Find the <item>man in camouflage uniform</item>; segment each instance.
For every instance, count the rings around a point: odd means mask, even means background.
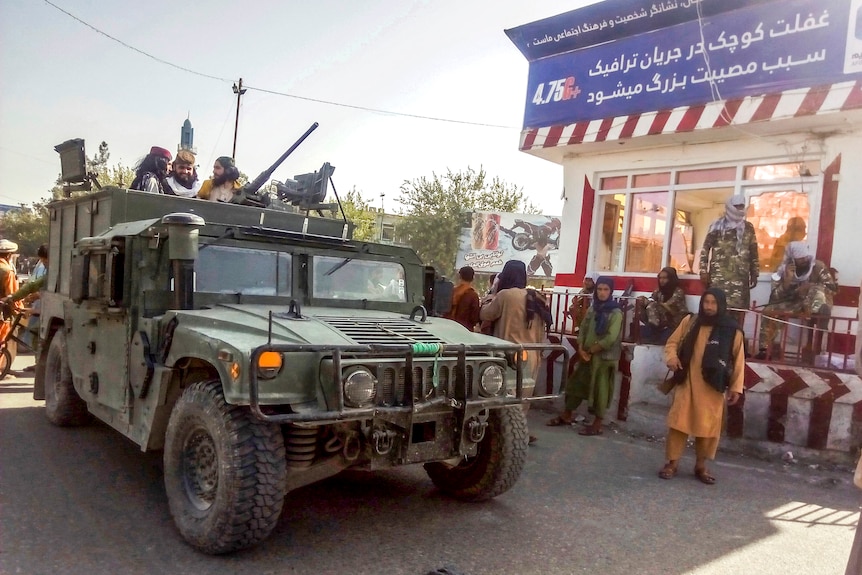
[[[759,339],[759,351],[758,358],[766,358],[769,347],[782,332],[784,326],[782,322],[769,319],[769,315],[792,313],[808,315],[813,314],[824,316],[818,322],[818,328],[825,328],[828,321],[827,317],[831,312],[830,300],[837,291],[837,280],[826,264],[812,257],[808,245],[801,241],[794,241],[787,245],[784,260],[772,277],[772,288],[769,303],[765,308]]]
[[[711,224],[704,242],[700,257],[700,278],[706,288],[713,287],[723,290],[726,294],[728,307],[746,309],[750,306],[750,289],[756,286],[759,272],[759,258],[754,226],[745,220],[745,198],[741,195],[734,195],[726,203],[726,214]]]

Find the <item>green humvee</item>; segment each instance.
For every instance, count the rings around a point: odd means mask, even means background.
[[[560,346],[520,346],[468,331],[454,321],[426,316],[423,299],[429,274],[412,249],[353,241],[349,222],[265,208],[225,204],[106,187],[95,194],[51,203],[48,287],[42,294],[42,352],[37,366],[35,398],[46,400],[47,419],[59,426],[81,425],[96,417],[147,450],[163,450],[166,493],[178,530],[191,545],[207,553],[224,553],[261,543],[277,523],[287,492],[349,469],[377,470],[421,462],[439,490],[460,499],[479,502],[511,489],[525,464],[528,435],[522,404],[535,385],[527,366],[528,355]]]

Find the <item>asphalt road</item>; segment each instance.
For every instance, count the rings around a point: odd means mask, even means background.
[[[264,545],[222,558],[202,555],[182,542],[172,523],[162,483],[160,453],[145,453],[100,423],[77,429],[54,428],[44,417],[42,403],[31,400],[32,380],[20,371],[15,374],[0,384],[0,574],[325,574],[422,575],[445,566],[464,575],[589,574],[842,574],[856,525],[861,492],[857,491],[847,470],[819,469],[721,454],[713,466],[718,484],[705,487],[690,475],[693,459],[685,459],[677,478],[664,482],[655,475],[662,462],[662,445],[610,430],[602,437],[580,437],[570,428],[548,428],[541,424],[549,416],[534,408],[528,416],[539,442],[531,448],[527,468],[514,489],[490,502],[472,505],[453,501],[439,494],[419,466],[378,474],[348,473],[290,493],[279,525]],[[16,370],[32,362],[31,356],[17,359]]]

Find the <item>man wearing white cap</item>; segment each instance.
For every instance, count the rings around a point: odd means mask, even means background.
[[[12,263],[12,257],[18,250],[18,244],[7,239],[0,239],[0,299],[4,298],[14,293],[18,288],[17,274],[14,266]],[[9,322],[3,320],[0,324],[0,339],[5,339],[10,327]],[[16,303],[14,305],[20,305]]]
[[[758,358],[763,359],[767,357],[769,346],[783,330],[783,323],[769,319],[768,314],[776,312],[810,314],[827,316],[832,312],[827,302],[832,294],[837,293],[837,281],[826,264],[813,258],[808,245],[801,241],[793,241],[788,244],[781,264],[772,277],[772,289],[768,305],[764,309],[764,314],[759,339],[759,349]]]

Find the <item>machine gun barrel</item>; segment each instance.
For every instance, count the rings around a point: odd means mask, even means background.
[[[285,153],[280,156],[269,168],[265,170],[252,181],[248,183],[243,187],[243,191],[247,194],[255,194],[269,179],[274,172],[287,157],[319,126],[318,122],[314,122],[296,142],[287,149]]]

